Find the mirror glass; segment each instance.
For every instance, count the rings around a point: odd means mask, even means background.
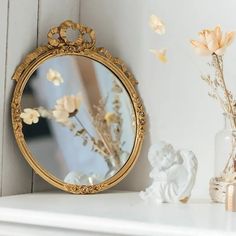
[[[127,161],[133,149],[136,133],[135,115],[132,103],[127,91],[119,79],[110,70],[100,63],[86,57],[80,56],[62,56],[49,59],[42,63],[29,79],[24,89],[21,104],[22,111],[20,116],[22,120],[24,135],[28,148],[38,165],[52,175],[63,182],[80,185],[91,185],[100,183],[116,174]]]

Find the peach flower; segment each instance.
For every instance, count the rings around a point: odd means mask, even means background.
[[[63,110],[54,110],[53,113],[53,115],[56,121],[60,123],[67,123],[69,118],[69,113]]]
[[[30,108],[26,108],[25,110],[24,108],[24,112],[22,112],[20,116],[23,120],[23,122],[29,125],[31,125],[33,123],[38,123],[40,115],[38,111],[35,110]]]
[[[47,72],[47,77],[48,81],[52,82],[55,86],[59,86],[60,84],[64,82],[64,81],[61,75],[58,71],[52,69],[48,69],[50,70]]]
[[[65,96],[60,99],[59,99],[56,101],[55,110],[53,110],[53,115],[56,120],[57,121],[63,123],[67,122],[69,117],[72,116],[74,116],[78,111],[80,107],[81,103],[81,99],[79,95],[73,95],[69,96]]]
[[[150,49],[150,52],[154,54],[156,58],[160,60],[162,63],[166,63],[167,62],[167,58],[166,54],[167,50],[165,49],[158,50],[152,49]]]
[[[149,21],[149,25],[154,32],[159,34],[161,35],[165,34],[165,26],[163,22],[162,22],[160,18],[159,18],[155,15],[154,14],[150,16]]]
[[[198,54],[205,56],[212,55],[212,54],[223,55],[227,47],[233,42],[235,34],[235,32],[229,32],[224,35],[222,33],[220,26],[216,26],[214,30],[205,29],[200,32],[199,33],[199,41],[194,40],[190,40],[192,45],[195,49]]]

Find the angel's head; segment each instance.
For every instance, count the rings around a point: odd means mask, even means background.
[[[174,164],[175,160],[175,151],[172,145],[162,141],[156,144],[152,145],[149,150],[148,157],[149,161],[152,166],[152,167],[156,167],[161,170],[167,169]]]

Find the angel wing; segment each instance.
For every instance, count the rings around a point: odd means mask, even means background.
[[[191,191],[195,183],[196,175],[198,166],[198,162],[193,152],[184,150],[180,150],[182,151],[178,151],[177,155],[179,155],[182,157],[183,161],[183,165],[186,169],[188,173],[188,176],[186,182],[184,186],[178,194],[177,198],[180,200],[187,198],[185,197],[190,197],[191,193]]]

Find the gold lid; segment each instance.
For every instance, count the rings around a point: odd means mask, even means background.
[[[229,211],[236,212],[236,183],[231,184],[227,185],[226,189],[226,193],[225,206],[226,211]]]

